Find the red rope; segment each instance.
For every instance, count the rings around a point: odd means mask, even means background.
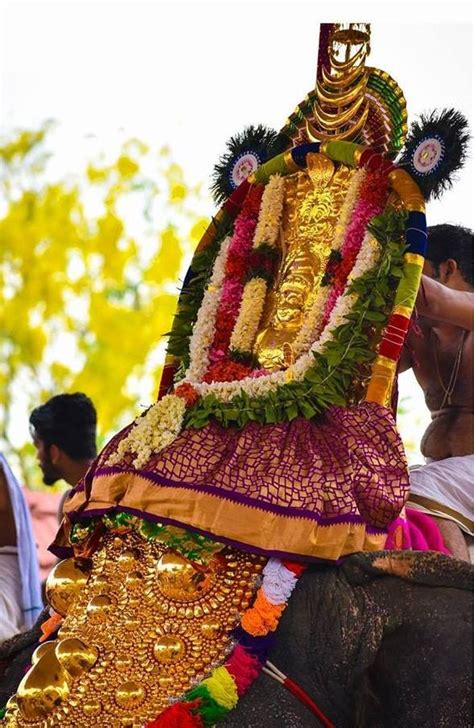
[[[335,726],[306,692],[306,691],[282,672],[268,660],[263,668],[263,672],[271,677],[281,684],[309,709],[318,719],[324,728],[335,728]]]
[[[287,676],[283,683],[284,687],[286,688],[306,706],[317,718],[324,728],[335,728],[334,724],[329,720],[319,707],[301,687],[289,678]]]

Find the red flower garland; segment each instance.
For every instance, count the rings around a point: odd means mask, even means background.
[[[256,185],[251,188],[243,204],[242,209],[235,223],[233,236],[228,253],[225,271],[226,275],[222,291],[222,295],[216,317],[214,337],[210,352],[210,360],[214,363],[221,360],[227,353],[232,332],[238,315],[240,303],[242,296],[245,276],[249,269],[249,259],[252,249],[253,237],[257,222],[264,186]]]
[[[252,368],[243,364],[226,359],[221,359],[221,360],[211,365],[202,380],[207,383],[241,380],[248,376],[250,376],[252,372]]]

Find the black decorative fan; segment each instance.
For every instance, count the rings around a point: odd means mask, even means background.
[[[467,120],[461,113],[453,109],[445,109],[441,111],[434,111],[428,115],[422,115],[418,121],[412,124],[409,133],[402,155],[398,162],[399,166],[405,166],[418,184],[426,200],[435,197],[439,197],[444,191],[452,186],[455,173],[462,167],[466,157],[469,140],[469,132]]]
[[[288,140],[277,132],[262,125],[248,127],[241,133],[231,137],[227,144],[228,151],[221,157],[213,172],[211,190],[216,203],[221,204],[226,200],[235,188],[261,164],[282,151],[288,146]]]

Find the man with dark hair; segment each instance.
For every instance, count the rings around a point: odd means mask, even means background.
[[[421,450],[428,464],[411,471],[411,487],[410,504],[436,517],[446,545],[456,557],[470,560],[462,530],[472,538],[474,525],[472,488],[474,468],[473,334],[474,324],[473,232],[463,227],[445,224],[428,228],[428,245],[422,284],[417,302],[418,323],[422,333],[413,330],[408,338],[401,364],[401,371],[412,367],[416,378],[424,392],[426,404],[433,418],[422,439]]]
[[[96,431],[97,419],[95,407],[90,399],[83,393],[55,395],[44,404],[34,409],[29,418],[33,441],[36,448],[38,461],[42,471],[44,484],[51,485],[61,478],[73,486],[84,476],[96,455]]]

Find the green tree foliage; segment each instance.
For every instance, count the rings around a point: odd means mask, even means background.
[[[141,404],[148,405],[155,396],[164,351],[163,336],[169,330],[175,307],[178,283],[183,267],[207,223],[199,212],[204,201],[200,188],[187,185],[182,168],[173,161],[167,148],[152,152],[138,139],[127,141],[110,162],[101,157],[72,178],[67,175],[55,180],[50,170],[55,158],[47,151],[52,142],[53,127],[47,123],[40,130],[20,132],[0,141],[0,446],[13,460],[29,484],[38,485],[41,477],[32,463],[32,447],[27,440],[28,411],[56,393],[85,391],[97,406],[101,441],[137,414]]]

